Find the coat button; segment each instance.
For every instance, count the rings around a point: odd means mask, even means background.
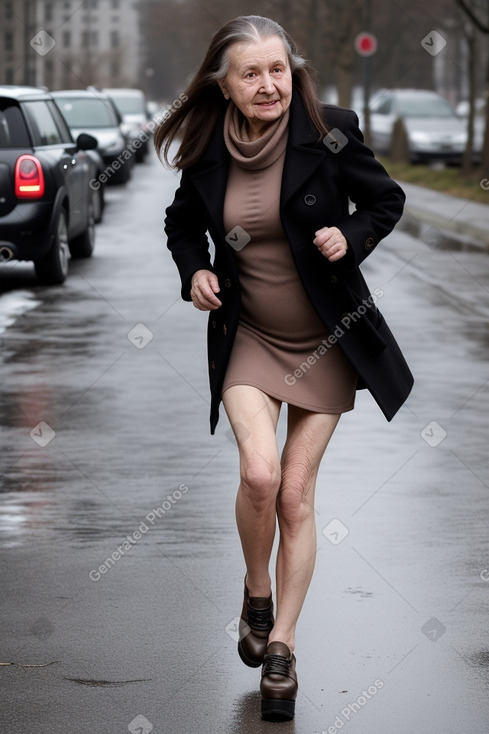
[[[375,243],[374,239],[371,237],[370,237],[366,239],[365,244],[365,249],[368,250],[372,249]]]
[[[223,333],[225,337],[227,334],[227,327],[225,323],[223,326]]]
[[[315,196],[311,194],[304,196],[304,201],[306,205],[311,206],[313,206],[316,202],[317,201]]]
[[[212,360],[210,363],[210,367],[214,370],[216,366],[214,361]]]
[[[224,284],[226,288],[230,288],[231,286],[231,280],[228,278],[226,278],[224,282]]]
[[[330,275],[330,283],[334,284],[338,282],[338,277],[336,275],[332,275],[331,277]]]
[[[217,324],[215,320],[213,320],[212,323],[212,327],[215,328],[216,328]]]

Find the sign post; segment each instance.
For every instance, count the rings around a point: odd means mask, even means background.
[[[356,37],[354,43],[356,52],[363,57],[364,75],[364,115],[363,130],[365,138],[367,144],[370,145],[370,112],[369,108],[371,77],[371,58],[377,49],[377,39],[371,32],[361,32]],[[369,25],[370,18],[368,16],[366,20]]]

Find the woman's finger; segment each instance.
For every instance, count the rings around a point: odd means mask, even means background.
[[[322,248],[326,245],[341,242],[346,245],[346,240],[343,234],[338,228],[334,227],[325,227],[315,233],[315,238],[313,241],[318,248]]]
[[[217,276],[213,273],[209,271],[199,271],[192,277],[192,285],[190,295],[195,307],[201,310],[214,310],[220,307],[222,304],[215,294],[219,292],[219,288]]]
[[[346,239],[340,230],[335,227],[326,227],[316,232],[314,242],[323,256],[327,258],[330,262],[334,262],[342,258],[346,254],[348,246]]]
[[[342,246],[338,248],[335,248],[327,254],[325,255],[330,262],[334,262],[340,259],[345,256],[347,252],[347,248]]]

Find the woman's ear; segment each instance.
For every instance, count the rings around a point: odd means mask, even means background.
[[[230,99],[230,96],[228,92],[224,81],[220,80],[218,83],[221,90],[226,100]]]

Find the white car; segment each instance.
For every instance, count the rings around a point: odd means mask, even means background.
[[[448,101],[439,94],[430,90],[403,89],[399,90],[388,90],[377,93],[371,103],[370,121],[371,143],[377,153],[390,154],[394,125],[401,120],[405,130],[410,159],[412,163],[431,160],[438,160],[460,164],[467,140],[466,127],[456,115]]]

